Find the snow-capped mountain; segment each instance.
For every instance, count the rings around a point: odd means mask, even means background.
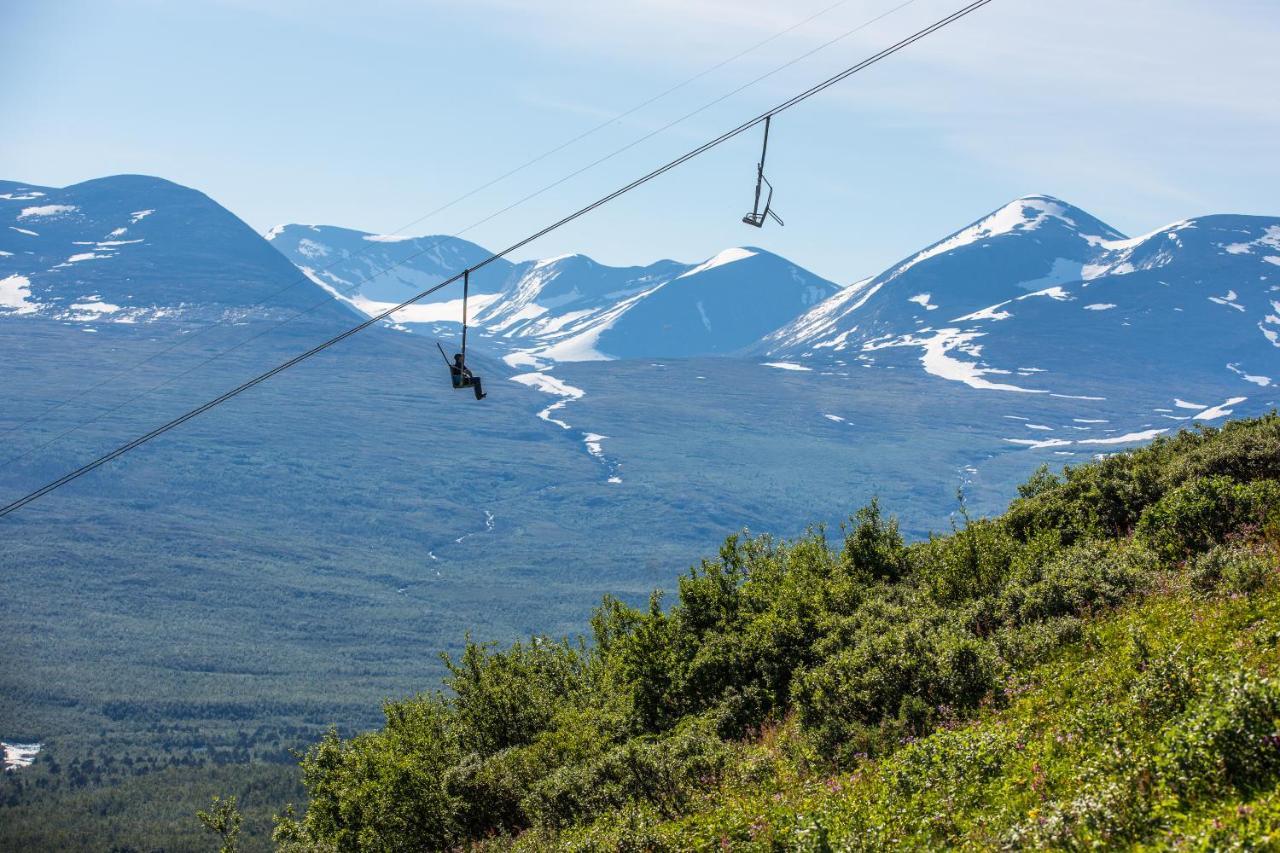
[[[837,291],[839,287],[777,256],[757,248],[733,248],[695,265],[666,260],[639,267],[610,267],[578,254],[522,263],[494,262],[472,277],[471,319],[477,334],[514,364],[547,361],[576,361],[725,354],[741,350]],[[374,315],[490,256],[488,251],[464,240],[441,236],[408,238],[380,235],[327,226],[285,225],[271,230],[267,239],[317,282],[367,315]],[[430,334],[444,331],[461,318],[460,288],[451,288],[397,313],[393,319],[409,328],[422,324]]]
[[[508,288],[477,319],[489,336],[531,356],[556,361],[577,361],[729,354],[740,350],[838,290],[837,286],[761,249],[731,248],[698,265],[664,261],[642,268],[609,268],[578,254],[519,266]]]
[[[1048,394],[1088,395],[1107,392],[1115,380],[1140,381],[1153,374],[1173,385],[1190,377],[1211,377],[1245,394],[1280,382],[1280,219],[1225,215],[1186,220],[1132,240],[1079,209],[1046,195],[1021,198],[876,276],[844,290],[764,339],[757,351],[770,356],[870,366],[920,366],[928,373],[983,389]]]
[[[471,242],[448,236],[409,237],[375,234],[332,226],[290,224],[278,226],[267,232],[266,239],[317,283],[343,301],[367,315],[377,314],[489,257],[492,253]],[[460,286],[435,293],[398,314],[397,320],[407,323],[457,322],[461,311]],[[500,258],[471,276],[472,311],[487,305],[507,281],[514,265]]]
[[[124,175],[93,180],[60,189],[0,181],[0,315],[50,317],[68,322],[133,323],[162,319],[273,318],[309,310],[311,317],[352,319],[356,313],[325,296],[244,222],[200,192],[151,176]]]

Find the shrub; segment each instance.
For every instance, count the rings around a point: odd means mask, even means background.
[[[1181,713],[1194,695],[1196,686],[1193,662],[1183,654],[1180,647],[1153,660],[1148,660],[1131,685],[1128,698],[1145,725],[1158,728],[1171,718]]]
[[[998,599],[997,611],[1005,624],[1020,625],[1066,616],[1079,616],[1114,606],[1129,596],[1142,583],[1144,575],[1125,554],[1109,544],[1089,542],[1081,544],[1058,553],[1038,569],[1038,577],[1010,584],[1003,589]]]
[[[1260,525],[1274,508],[1280,505],[1280,482],[1270,480],[1241,484],[1223,475],[1195,480],[1177,487],[1143,513],[1137,531],[1141,539],[1165,559],[1178,560],[1206,550],[1246,527]]]
[[[1071,750],[1074,737],[1106,738],[1095,757],[1123,761],[1134,736],[1159,754],[1139,767],[1083,766],[1057,802],[1039,763],[1017,770],[1044,806],[1006,837],[994,828],[982,844],[1113,846],[1141,837],[1157,802],[1222,790],[1252,790],[1280,778],[1277,686],[1255,676],[1213,681],[1198,695],[1198,672],[1153,630],[1118,645],[1081,621],[1164,584],[1179,560],[1199,590],[1254,591],[1276,568],[1280,535],[1280,417],[1245,424],[1187,433],[1055,475],[1043,467],[1023,486],[1008,513],[1000,519],[970,519],[963,505],[953,533],[909,545],[875,501],[855,513],[836,547],[819,527],[792,541],[737,536],[681,578],[673,605],[656,592],[644,609],[607,598],[592,618],[593,645],[538,638],[501,650],[468,642],[459,660],[449,662],[451,694],[389,704],[385,729],[344,741],[331,734],[309,752],[302,765],[311,803],[303,819],[282,817],[280,839],[301,849],[387,850],[465,847],[497,834],[496,848],[515,835],[550,849],[667,849],[654,823],[688,814],[707,790],[720,790],[734,809],[743,790],[778,784],[771,796],[802,795],[791,812],[742,800],[750,823],[698,842],[821,845],[856,826],[866,844],[926,844],[960,830],[949,799],[1024,754],[1023,734],[1004,730],[997,744],[968,737],[958,725],[985,703],[1012,701],[1036,685],[1016,671],[1083,637],[1078,652],[1091,657],[1071,680],[1078,695],[1111,678],[1107,700],[1081,710],[1055,733],[1051,750]],[[895,791],[941,804],[922,815],[809,815],[803,798],[819,792],[811,771],[887,755]],[[1275,644],[1274,632],[1257,634],[1256,642]],[[909,838],[895,833],[908,824],[920,833]]]
[[[1220,794],[1229,788],[1247,792],[1272,786],[1280,776],[1280,681],[1263,678],[1248,672],[1238,672],[1229,676],[1212,680],[1199,700],[1170,727],[1160,750],[1159,765],[1163,776],[1172,789],[1186,801],[1208,794]]]
[[[669,818],[678,815],[693,794],[710,786],[722,773],[729,755],[729,747],[715,735],[715,719],[703,717],[686,720],[668,735],[632,738],[593,760],[559,768],[532,786],[525,804],[526,809],[541,825],[560,828],[633,804],[643,804]]]
[[[884,520],[881,514],[878,500],[873,499],[867,506],[857,511],[853,519],[854,523],[846,538],[842,556],[844,563],[858,575],[874,580],[897,580],[907,569],[907,553],[895,518]]]
[[[516,642],[508,651],[499,651],[490,646],[481,646],[468,640],[460,660],[456,663],[446,655],[442,657],[451,674],[444,682],[455,694],[452,702],[463,749],[487,756],[511,747],[526,744],[547,727],[560,705],[571,695],[585,687],[584,656],[566,641],[557,642],[536,636],[527,644]]]
[[[455,817],[458,805],[443,789],[443,774],[459,758],[443,702],[436,697],[425,697],[387,706],[387,725],[382,731],[361,735],[344,742],[332,732],[308,751],[302,762],[303,779],[311,799],[301,824],[282,821],[278,833],[289,841],[325,841],[337,851],[409,851],[449,847],[459,840],[460,832]]]
[[[1236,545],[1219,545],[1191,560],[1189,576],[1194,587],[1205,592],[1221,589],[1233,593],[1246,593],[1256,590],[1276,571],[1276,567],[1263,551]]]

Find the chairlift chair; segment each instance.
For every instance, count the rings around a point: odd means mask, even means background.
[[[450,361],[441,344],[437,340],[437,346],[446,365],[450,371],[452,384],[455,389],[468,388],[474,388],[477,401],[488,395],[482,391],[480,376],[476,376],[466,367],[466,346],[468,326],[467,306],[469,295],[469,280],[470,268],[463,271],[463,292],[461,346],[461,351],[455,355],[454,363]]]
[[[754,202],[752,211],[743,216],[742,221],[747,224],[761,229],[768,219],[775,220],[779,226],[784,225],[783,221],[771,208],[773,189],[772,184],[764,177],[764,166],[766,157],[771,116],[766,116],[762,153],[758,166]],[[766,186],[768,190],[762,210],[760,206],[762,191]]]

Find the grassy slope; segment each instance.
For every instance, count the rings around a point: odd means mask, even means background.
[[[1280,544],[1280,415],[1162,441],[1054,476],[1038,473],[1003,517],[962,523],[952,535],[907,545],[874,506],[859,512],[836,543],[820,529],[791,542],[729,540],[719,555],[681,578],[677,603],[640,610],[609,602],[596,613],[590,647],[542,638],[504,650],[473,646],[452,670],[451,695],[427,695],[387,706],[384,730],[316,745],[303,763],[311,806],[281,837],[296,850],[414,850],[476,845],[498,849],[799,849],[1165,845],[1265,847],[1273,843],[1280,776],[1280,682],[1273,678],[1280,624],[1276,573]]]
[[[1181,585],[1087,627],[1084,639],[1009,684],[1010,705],[912,743],[887,759],[869,762],[849,774],[802,774],[788,758],[788,741],[797,735],[791,722],[743,748],[725,785],[700,797],[689,817],[669,822],[637,808],[559,837],[530,833],[514,846],[520,849],[609,849],[633,846],[649,849],[868,849],[961,847],[1137,845],[1194,849],[1280,848],[1280,792],[1274,772],[1254,779],[1232,778],[1228,766],[1252,742],[1277,734],[1280,687],[1280,587],[1274,581],[1253,594],[1207,598]],[[1264,698],[1262,711],[1249,721],[1233,694]],[[1280,744],[1271,739],[1256,760],[1273,768],[1280,762]],[[1242,743],[1230,743],[1237,729],[1246,732]]]

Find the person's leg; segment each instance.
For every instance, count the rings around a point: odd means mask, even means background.
[[[472,378],[475,397],[478,400],[482,399],[486,396],[482,389],[481,379],[478,375]]]

